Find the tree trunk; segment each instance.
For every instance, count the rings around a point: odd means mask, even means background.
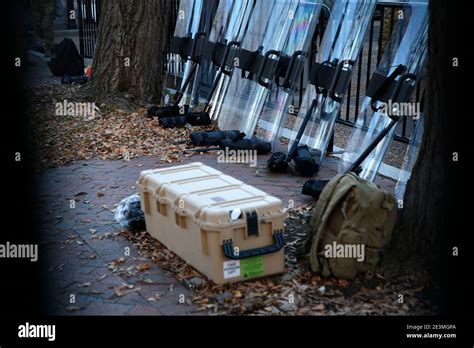
[[[448,57],[449,51],[445,30],[453,23],[448,23],[446,14],[449,10],[450,4],[444,1],[430,1],[430,10],[428,76],[425,93],[426,97],[425,112],[424,134],[417,162],[414,167],[411,178],[408,183],[403,208],[400,213],[397,227],[383,259],[382,268],[386,274],[398,274],[408,272],[426,271],[431,275],[439,275],[433,270],[439,270],[442,260],[446,260],[447,255],[452,255],[452,245],[446,245],[444,239],[447,233],[452,233],[445,228],[451,223],[449,212],[455,202],[450,201],[450,188],[448,184],[448,172],[453,164],[452,158],[454,150],[450,135],[455,123],[448,97],[452,84],[448,81],[453,69],[451,65],[452,57]]]
[[[98,39],[92,66],[91,88],[99,93],[126,93],[137,99],[148,102],[156,102],[160,101],[163,77],[165,54],[171,37],[169,21],[172,21],[171,14],[173,0],[104,0],[101,7],[101,12]]]

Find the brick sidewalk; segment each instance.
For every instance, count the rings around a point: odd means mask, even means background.
[[[142,157],[127,161],[112,161],[90,160],[48,170],[37,177],[35,181],[37,192],[35,204],[38,209],[38,226],[41,234],[40,257],[43,267],[42,279],[47,281],[45,292],[48,303],[48,314],[69,315],[170,315],[205,314],[196,311],[196,307],[190,303],[192,293],[177,281],[173,276],[166,273],[155,263],[141,256],[136,248],[124,237],[117,234],[122,227],[114,222],[112,210],[120,200],[136,192],[135,184],[140,172],[157,166],[156,157]],[[243,164],[218,164],[215,154],[194,155],[185,162],[202,162],[282,199],[286,206],[291,199],[296,206],[314,202],[312,198],[300,195],[302,185],[307,179],[287,174],[270,174],[265,167],[267,156],[259,156],[257,167],[253,168]],[[329,158],[320,173],[320,178],[329,178],[336,174],[337,161]],[[386,189],[393,190],[394,182],[379,177],[376,182]],[[71,199],[75,199],[75,207],[71,208]],[[129,248],[131,255],[125,254]]]

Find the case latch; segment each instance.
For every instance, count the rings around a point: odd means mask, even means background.
[[[257,212],[254,210],[250,211],[248,211],[244,214],[246,214],[247,228],[247,235],[250,236],[258,236],[259,232],[259,225]]]

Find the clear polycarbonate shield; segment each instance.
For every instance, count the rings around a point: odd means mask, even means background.
[[[377,68],[377,72],[388,76],[400,65],[406,66],[406,72],[419,76],[422,70],[427,54],[428,18],[428,1],[417,1],[406,1],[399,16],[397,25]],[[386,108],[374,111],[371,106],[372,99],[366,96],[352,134],[339,165],[339,172],[345,172],[380,133],[384,129],[389,125],[391,121]],[[394,135],[396,127],[392,127],[390,131],[362,163],[360,177],[373,181]],[[385,105],[378,101],[374,104],[377,110]],[[403,117],[418,117],[418,115],[399,115]],[[416,80],[409,80],[405,83],[415,84]]]
[[[424,114],[420,112],[420,117],[416,122],[414,130],[404,157],[404,159],[398,175],[397,183],[395,187],[395,196],[398,202],[403,202],[404,195],[406,190],[407,183],[410,178],[412,170],[417,160],[420,148],[423,135],[424,123]]]
[[[244,36],[253,8],[254,0],[221,0],[217,9],[209,38],[209,42],[226,44],[233,41],[241,42]],[[219,79],[219,83],[212,94],[218,96],[222,91],[228,76],[223,74],[218,74],[218,68],[208,61],[206,65],[207,58],[202,57],[203,61],[198,67],[194,82],[192,86],[192,98],[191,107],[208,101],[202,98],[208,97],[201,92],[202,74],[206,75],[205,78],[208,84],[213,83],[214,79]],[[201,69],[204,72],[201,74]]]
[[[194,62],[187,60],[183,61],[178,54],[170,53],[172,54],[168,54],[167,69],[162,95],[162,105],[167,105],[172,99],[175,92],[179,90],[184,82],[193,71]],[[193,37],[200,30],[201,18],[203,14],[204,0],[181,0],[179,6],[175,28],[174,37]]]
[[[281,125],[286,123],[288,112],[288,108],[299,80],[298,79],[304,67],[305,62],[308,55],[313,35],[318,22],[322,5],[322,1],[318,0],[301,0],[297,9],[294,20],[285,44],[283,51],[285,55],[290,57],[294,55],[293,63],[289,69],[288,76],[291,74],[292,78],[285,79],[282,87],[273,84],[263,108],[261,115],[255,115],[254,124],[250,124],[248,131],[253,133],[256,126],[256,136],[261,139],[268,142],[274,143],[279,129]]]
[[[179,87],[183,94],[182,98],[178,104],[181,105],[193,105],[198,101],[195,97],[196,87],[200,85],[202,76],[200,69],[203,66],[209,66],[209,63],[202,64],[200,61],[188,60],[183,67],[185,72],[183,78]],[[216,4],[216,0],[203,0],[201,8],[201,15],[199,19],[197,16],[193,19],[192,25],[194,30],[197,21],[197,31],[191,36],[195,37],[197,33],[202,33],[208,36],[203,37],[204,41],[210,34],[213,21],[214,11]],[[233,0],[223,0],[223,2],[231,1]],[[186,77],[190,78],[188,83]]]
[[[353,68],[349,62],[354,62],[358,57],[363,44],[365,35],[371,22],[376,5],[376,0],[340,0],[335,3],[320,47],[315,60],[319,63],[331,63],[335,64],[346,61],[342,68],[348,70]],[[289,115],[289,121],[285,126],[280,128],[279,140],[283,138],[289,138],[288,147],[292,145],[307,113],[314,99],[318,100],[316,106],[313,110],[300,142],[301,145],[306,144],[311,148],[317,163],[321,164],[333,131],[335,121],[340,111],[341,102],[323,94],[318,94],[315,87],[310,83],[305,92],[297,117]],[[342,99],[343,94],[337,96]]]
[[[195,0],[184,0],[180,2],[174,33],[174,37],[187,37],[192,35],[191,29],[191,25],[193,17],[193,12],[194,4]],[[182,63],[181,58],[178,54],[170,53],[168,56],[168,67],[167,72],[177,75],[183,72],[179,70]]]
[[[251,51],[261,50],[262,54],[271,50],[276,51],[281,51],[284,47],[298,7],[299,0],[274,0],[272,1],[257,1],[255,7],[248,29],[242,44],[242,48]],[[252,135],[256,120],[260,114],[268,93],[268,88],[261,84],[256,79],[244,78],[240,78],[242,70],[236,66],[224,97],[222,101],[218,117],[218,125],[221,130],[234,129],[238,129],[250,136]],[[269,59],[276,59],[276,55],[269,55]],[[271,83],[267,79],[263,78],[263,83]]]
[[[225,74],[221,72],[215,75],[213,83],[216,84],[216,88],[211,95],[208,95],[207,106],[207,111],[211,119],[215,120],[220,111],[220,107],[228,87],[231,78],[231,74]],[[246,35],[251,17],[255,14],[258,15],[254,10],[255,0],[247,0],[235,5],[235,6],[241,8],[235,27],[239,29],[233,33],[230,37],[230,35],[226,38],[227,42],[235,41],[241,43]],[[230,51],[232,60],[235,56],[236,50]]]

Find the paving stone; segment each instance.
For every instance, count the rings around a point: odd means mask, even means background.
[[[112,302],[95,302],[86,306],[85,309],[69,313],[69,315],[123,315],[131,310],[135,305],[131,304],[120,304]]]
[[[142,316],[149,316],[162,315],[162,313],[156,308],[155,307],[138,304],[139,305],[136,305],[130,310],[126,313],[127,315]]]

